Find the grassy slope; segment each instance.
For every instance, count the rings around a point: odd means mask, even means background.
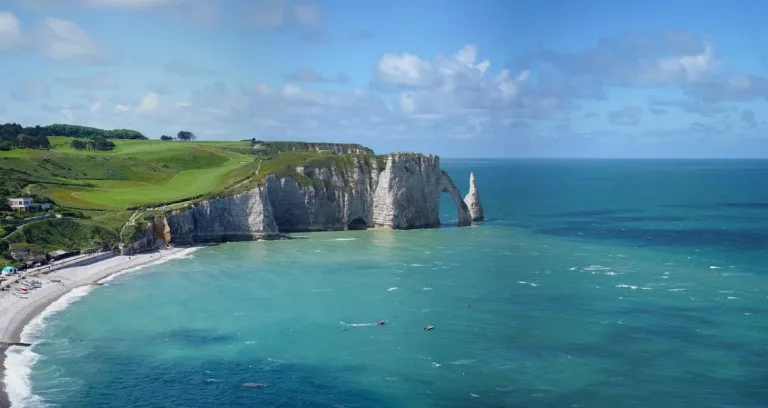
[[[22,189],[21,193],[48,197],[64,209],[78,209],[90,218],[85,220],[75,219],[51,220],[29,224],[5,238],[15,246],[30,245],[39,250],[90,246],[94,242],[117,242],[117,234],[137,207],[144,208],[215,195],[230,194],[260,183],[266,175],[293,176],[300,183],[322,186],[322,182],[296,173],[296,166],[348,168],[354,155],[335,155],[323,152],[291,151],[298,144],[294,142],[270,142],[270,146],[254,151],[247,142],[172,142],[153,140],[113,140],[117,147],[112,151],[103,152],[76,151],[69,146],[72,137],[50,137],[51,147],[50,151],[18,150],[0,153],[0,181],[12,183]],[[358,157],[369,162],[383,158],[363,155]],[[252,177],[258,168],[258,177]]]
[[[91,246],[93,242],[117,242],[117,233],[132,214],[131,207],[157,205],[202,196],[221,191],[232,184],[249,176],[252,171],[255,158],[248,142],[176,142],[133,140],[113,140],[117,147],[112,151],[104,152],[76,151],[68,146],[72,139],[68,137],[49,137],[52,147],[49,151],[31,150],[16,150],[0,153],[0,181],[14,186],[19,194],[33,194],[50,198],[63,209],[81,209],[88,219],[65,219],[31,223],[7,236],[5,241],[17,246],[30,245],[38,251],[81,246]],[[4,257],[0,250],[0,265]]]

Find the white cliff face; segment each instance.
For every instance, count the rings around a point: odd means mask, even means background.
[[[469,191],[464,200],[469,210],[471,217],[471,221],[480,221],[484,220],[484,214],[483,207],[480,200],[479,192],[476,185],[476,180],[473,172],[470,174]]]
[[[272,212],[272,208],[265,190],[262,186],[240,194],[203,201],[187,209],[172,211],[165,216],[169,236],[171,243],[186,244],[197,242],[219,242],[243,240],[268,239],[278,237],[278,230]]]
[[[379,181],[373,197],[374,214],[373,219],[374,225],[399,229],[436,227],[440,225],[439,214],[439,203],[441,192],[447,192],[452,195],[457,204],[458,217],[460,226],[469,225],[470,219],[467,209],[450,177],[440,169],[439,158],[435,156],[407,155],[392,154],[388,158],[386,167],[379,177]]]
[[[376,160],[367,161],[354,157],[351,167],[344,171],[336,168],[303,169],[302,173],[307,175],[313,172],[313,178],[323,182],[316,185],[300,185],[292,178],[280,179],[274,176],[268,176],[266,180],[266,189],[278,229],[282,232],[359,229],[372,226],[373,210],[370,199],[378,181],[379,168]]]
[[[473,175],[470,184],[470,192],[464,201],[449,175],[440,168],[439,157],[410,154],[390,154],[383,169],[375,158],[354,158],[344,169],[302,167],[298,172],[312,181],[301,185],[292,177],[280,178],[270,174],[264,181],[264,185],[240,194],[203,201],[185,209],[172,211],[160,220],[156,219],[150,232],[162,243],[187,244],[198,242],[218,242],[276,238],[282,232],[358,229],[373,227],[387,227],[395,229],[430,228],[440,226],[439,205],[441,193],[448,193],[456,203],[459,226],[468,226],[478,215],[482,218],[482,208]]]

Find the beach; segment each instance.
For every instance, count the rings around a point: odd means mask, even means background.
[[[129,256],[116,256],[92,263],[84,265],[66,267],[56,270],[45,275],[41,274],[33,278],[43,283],[41,287],[31,291],[22,298],[10,292],[3,292],[0,296],[0,342],[11,343],[20,342],[23,329],[33,318],[42,312],[51,304],[73,289],[83,286],[93,284],[110,276],[125,271],[138,268],[171,258],[175,255],[186,250],[185,248],[174,248],[166,250]],[[0,407],[6,407],[10,405],[6,392],[5,369],[6,346],[0,346],[0,360],[3,364],[2,374],[3,386],[0,395]]]

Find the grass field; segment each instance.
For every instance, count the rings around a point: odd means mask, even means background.
[[[164,206],[169,204],[219,195],[232,194],[262,183],[263,178],[270,174],[293,177],[301,184],[325,185],[322,181],[296,172],[296,166],[348,169],[355,156],[370,164],[375,160],[382,164],[382,157],[361,146],[351,145],[362,155],[336,154],[305,149],[325,149],[330,144],[310,144],[298,142],[272,142],[252,148],[249,142],[162,141],[156,140],[110,140],[116,145],[112,151],[78,151],[70,147],[71,137],[48,137],[52,147],[48,150],[19,149],[0,152],[0,183],[4,183],[6,195],[31,195],[52,199],[59,212],[72,211],[83,214],[86,218],[64,218],[31,223],[18,230],[5,229],[8,235],[0,241],[0,264],[8,261],[8,243],[13,247],[25,246],[41,251],[87,247],[99,243],[116,243],[120,241],[119,232],[135,210]]]
[[[113,151],[103,152],[76,151],[68,146],[72,138],[62,137],[51,137],[52,150],[48,151],[18,150],[0,153],[0,167],[13,168],[35,176],[39,182],[28,184],[26,192],[50,198],[62,206],[84,209],[123,210],[144,205],[157,205],[203,195],[222,190],[237,180],[248,176],[239,169],[252,167],[255,157],[244,153],[250,148],[247,142],[177,142],[130,140],[114,140],[116,147]]]

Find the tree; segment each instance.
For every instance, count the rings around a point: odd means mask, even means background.
[[[103,137],[96,137],[88,142],[90,148],[95,151],[105,151],[114,149],[115,145],[114,143],[110,141]]]
[[[187,131],[179,131],[177,134],[177,139],[187,141],[196,139],[196,137],[194,133]]]
[[[8,151],[12,150],[14,146],[12,142],[8,141],[0,141],[0,151]]]
[[[82,151],[88,149],[89,147],[87,142],[82,140],[77,139],[73,139],[70,144],[70,146],[74,149],[78,151]]]
[[[65,124],[53,124],[40,128],[24,128],[25,133],[31,133],[37,129],[47,136],[56,135],[67,136],[79,138],[89,138],[100,137],[112,139],[149,139],[138,131],[127,129],[122,129],[106,130],[90,127]]]
[[[174,138],[171,136],[166,135],[162,135],[160,138],[161,140],[166,141],[172,141]]]

